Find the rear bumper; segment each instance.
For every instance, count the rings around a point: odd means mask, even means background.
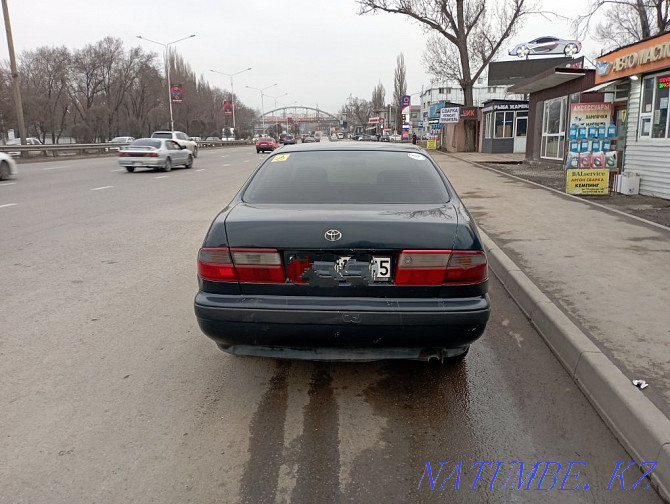
[[[164,166],[166,160],[158,158],[139,158],[125,157],[123,158],[119,158],[119,165],[123,166],[138,167],[144,167],[155,168]]]
[[[285,296],[234,296],[205,293],[200,291],[195,298],[195,313],[201,330],[227,352],[251,355],[266,355],[318,359],[318,355],[328,355],[328,360],[340,358],[347,360],[379,358],[419,358],[428,351],[455,349],[460,352],[482,335],[490,314],[490,304],[488,296],[460,299],[394,299]]]

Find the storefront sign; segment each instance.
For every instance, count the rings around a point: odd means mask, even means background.
[[[588,127],[609,126],[612,114],[612,103],[596,102],[594,103],[572,103],[570,111],[570,127],[576,126],[578,128],[583,126]],[[594,135],[589,134],[588,137],[599,137],[597,131]]]
[[[605,169],[595,169],[579,170],[567,169],[566,193],[576,195],[607,195],[609,182],[609,170]]]
[[[661,77],[658,77],[657,80],[658,85],[658,89],[664,89],[670,87],[670,76],[665,76]]]
[[[670,32],[616,51],[596,59],[596,71],[595,84],[598,84],[641,73],[645,73],[670,66]]]
[[[440,114],[439,123],[446,124],[459,123],[459,107],[448,107],[440,109]]]
[[[483,113],[494,111],[505,111],[526,110],[530,109],[528,103],[522,103],[518,104],[497,104],[491,105],[483,109]]]
[[[461,107],[460,110],[460,118],[466,120],[476,120],[477,118],[477,107]]]

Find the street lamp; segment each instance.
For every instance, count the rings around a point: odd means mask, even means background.
[[[235,119],[235,107],[234,96],[233,77],[244,72],[248,71],[252,69],[251,67],[245,69],[232,74],[227,73],[215,70],[209,70],[212,72],[228,76],[230,78],[231,90],[232,117],[233,127],[234,131],[236,126]]]
[[[170,83],[170,79],[169,50],[169,46],[177,43],[184,40],[195,37],[197,35],[193,34],[192,35],[176,40],[167,43],[163,43],[146,38],[138,34],[137,38],[151,42],[160,45],[164,47],[164,59],[166,70],[166,74],[168,90],[168,101],[169,105],[170,117],[171,131],[174,131],[173,111],[172,106],[172,98],[170,90],[171,85]]]
[[[275,83],[271,85],[264,88],[259,88],[248,86],[244,86],[247,88],[256,90],[260,92],[261,100],[262,125],[263,133],[265,133],[264,111],[264,101],[263,99],[264,95],[264,91],[278,85]]]
[[[289,103],[283,103],[279,102],[279,105],[283,105],[284,107],[284,115],[286,119],[286,129],[287,133],[290,133],[288,121],[288,118],[286,114],[286,107],[299,103],[297,102],[299,101],[295,100]],[[276,103],[275,105],[275,110],[276,108]]]
[[[267,96],[273,99],[274,99],[274,108],[276,114],[277,104],[277,99],[288,95],[289,94],[288,92],[281,95],[276,96],[266,95]],[[275,124],[276,126],[276,123]]]

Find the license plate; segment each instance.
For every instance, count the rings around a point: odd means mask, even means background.
[[[374,281],[389,281],[391,277],[391,257],[373,256],[370,266],[371,271],[372,275]]]

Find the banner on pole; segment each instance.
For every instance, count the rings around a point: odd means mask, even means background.
[[[223,104],[223,111],[224,115],[232,115],[233,111],[233,105],[232,101],[224,101]]]
[[[170,94],[172,102],[173,103],[179,104],[183,103],[183,86],[180,84],[173,84],[170,88]]]

